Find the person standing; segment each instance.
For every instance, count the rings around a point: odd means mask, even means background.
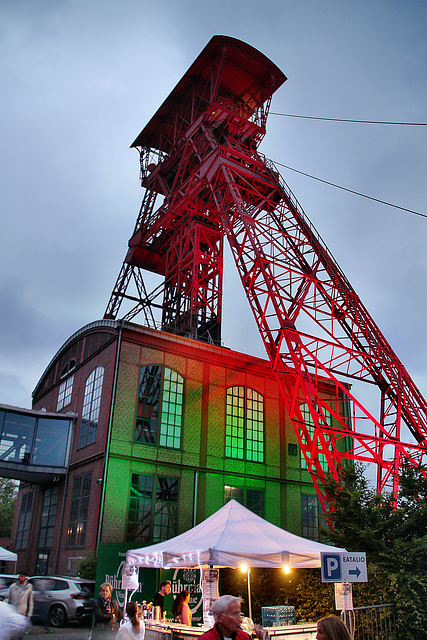
[[[130,601],[126,604],[126,613],[129,620],[121,624],[115,640],[144,640],[145,632],[145,622],[138,617],[139,609],[138,602]]]
[[[347,628],[340,618],[334,615],[330,615],[319,620],[317,624],[317,631],[316,640],[353,640],[353,636],[349,632]]]
[[[27,577],[26,572],[20,571],[18,575],[18,580],[11,584],[4,602],[8,603],[14,607],[17,612],[30,620],[33,612],[34,603],[33,598],[33,588],[31,584],[26,581]]]
[[[192,616],[191,611],[189,606],[190,594],[187,590],[183,590],[176,597],[173,604],[172,609],[172,613],[176,622],[178,622],[187,626],[191,626],[191,622]]]
[[[113,588],[111,584],[107,582],[100,585],[99,596],[94,602],[93,606],[94,622],[92,637],[93,639],[113,637],[109,635],[116,632],[118,623],[121,615],[117,601],[112,599],[112,594]]]
[[[165,595],[169,595],[171,588],[171,583],[168,579],[164,581],[160,582],[159,591],[154,595],[152,605],[153,607],[160,606],[161,616],[163,616],[164,604],[164,599]]]

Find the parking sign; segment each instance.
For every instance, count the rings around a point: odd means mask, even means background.
[[[340,582],[342,579],[342,573],[341,554],[337,553],[321,553],[321,562],[322,582]]]

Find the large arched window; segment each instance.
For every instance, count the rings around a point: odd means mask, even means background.
[[[235,386],[227,389],[226,400],[225,456],[232,458],[256,462],[264,462],[264,397],[254,390],[243,386]]]
[[[141,367],[138,391],[138,402],[135,435],[135,442],[174,449],[181,449],[181,439],[183,412],[184,390],[184,377],[168,367],[153,364]]]
[[[78,449],[95,442],[100,408],[104,371],[104,367],[97,367],[90,374],[86,381],[83,403],[82,414],[78,442]]]

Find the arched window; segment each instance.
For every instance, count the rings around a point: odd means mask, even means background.
[[[138,402],[135,432],[135,442],[157,446],[177,449],[181,449],[181,440],[184,394],[184,377],[168,367],[153,364],[141,367],[138,391]]]
[[[232,458],[256,462],[264,462],[264,397],[254,390],[243,386],[235,386],[227,389],[226,400],[225,456]]]
[[[100,408],[104,371],[104,367],[97,367],[90,374],[86,381],[83,403],[82,414],[78,442],[78,449],[95,442]]]

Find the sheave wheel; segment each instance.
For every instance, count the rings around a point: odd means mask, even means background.
[[[59,604],[55,604],[50,608],[49,613],[49,620],[50,626],[56,628],[65,626],[67,621],[67,616],[65,608]]]

